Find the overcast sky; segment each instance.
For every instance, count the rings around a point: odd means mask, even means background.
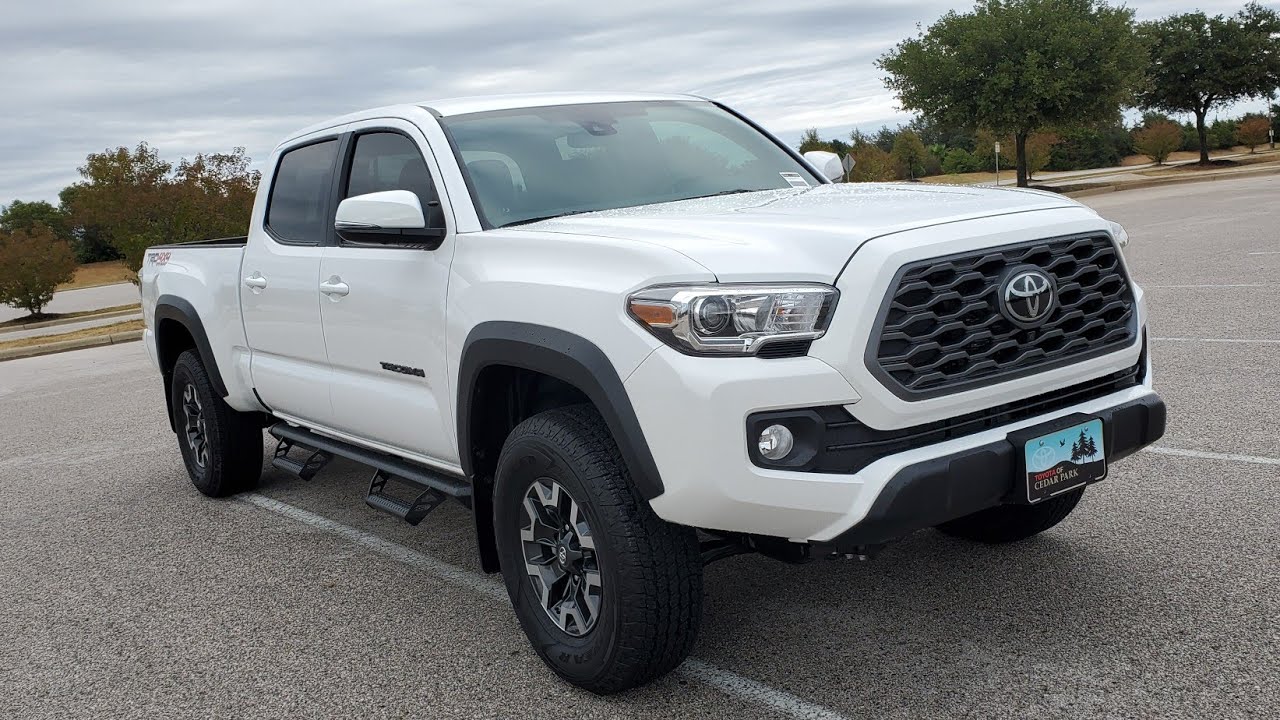
[[[258,164],[285,133],[328,117],[371,106],[449,96],[551,90],[628,90],[696,93],[720,98],[791,141],[807,126],[845,134],[853,125],[868,129],[907,120],[883,86],[873,59],[950,8],[967,9],[972,3],[934,0],[736,0],[730,3],[683,0],[615,0],[609,3],[504,1],[322,0],[4,0],[0,15],[0,101],[0,202],[56,198],[88,153],[147,140],[167,159],[244,146]],[[1233,13],[1244,1],[1133,0],[1141,20],[1191,9]]]

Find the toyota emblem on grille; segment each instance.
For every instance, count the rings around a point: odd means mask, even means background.
[[[1017,326],[1025,328],[1036,327],[1045,321],[1056,307],[1056,291],[1054,279],[1042,270],[1031,268],[1024,268],[1015,271],[1009,275],[1002,287],[1000,301],[1002,313]]]

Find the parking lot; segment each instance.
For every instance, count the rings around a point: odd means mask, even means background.
[[[268,467],[257,493],[226,501],[207,500],[191,488],[165,417],[162,388],[139,343],[0,363],[0,716],[20,718],[501,717],[541,718],[792,717],[805,718],[1280,717],[1280,463],[1276,410],[1280,395],[1280,239],[1274,210],[1280,175],[1099,195],[1085,201],[1130,229],[1129,266],[1148,293],[1157,387],[1169,405],[1169,429],[1161,444],[1117,465],[1064,524],[1028,542],[1004,547],[977,546],[927,530],[900,542],[869,563],[820,560],[799,568],[748,555],[712,564],[706,571],[706,614],[694,661],[648,688],[609,698],[592,697],[555,679],[529,647],[496,580],[479,573],[467,510],[447,504],[416,529],[365,507],[366,470],[337,462],[309,484]]]

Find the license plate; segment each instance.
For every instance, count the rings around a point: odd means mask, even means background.
[[[1107,472],[1103,436],[1103,425],[1100,419],[1093,420],[1028,440],[1024,445],[1028,503],[1036,503],[1105,478]]]

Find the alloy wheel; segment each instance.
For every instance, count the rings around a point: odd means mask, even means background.
[[[189,383],[184,387],[182,406],[185,419],[184,428],[184,434],[196,465],[200,468],[207,468],[209,455],[206,426],[203,409],[197,390],[193,384]]]
[[[599,562],[590,525],[579,504],[560,484],[548,478],[541,478],[533,482],[526,491],[523,501],[525,514],[521,537],[527,575],[543,609],[562,631],[576,638],[585,635],[593,629],[599,617],[603,598]]]

